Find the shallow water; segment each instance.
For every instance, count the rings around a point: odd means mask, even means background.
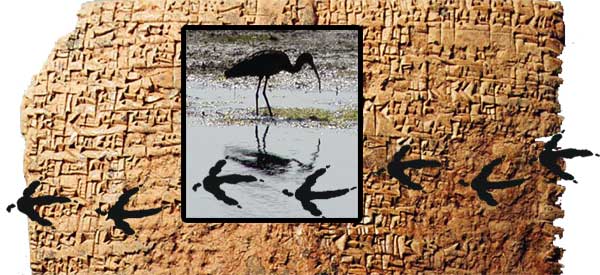
[[[268,89],[267,93],[267,97],[272,108],[306,108],[306,107],[323,109],[331,111],[346,107],[352,107],[357,108],[358,98],[358,94],[355,89],[351,92],[343,91],[322,91],[320,94],[317,89],[309,89],[305,90],[295,89]],[[256,90],[247,88],[222,88],[216,87],[209,89],[203,86],[198,87],[197,84],[188,82],[186,92],[188,103],[209,111],[215,110],[220,111],[227,109],[255,109],[255,98]],[[267,107],[261,91],[259,94],[259,108]]]
[[[284,124],[294,127],[327,127],[334,126],[338,128],[356,128],[358,122],[350,120],[344,121],[321,121],[308,119],[300,120],[295,120],[282,117],[255,116],[255,96],[256,90],[241,87],[235,88],[209,87],[194,81],[188,81],[186,91],[186,122],[190,125],[218,125],[225,126],[233,124],[242,125],[248,125],[257,122],[274,122],[280,125]],[[339,113],[358,109],[358,94],[355,90],[333,91],[324,91],[320,93],[316,90],[310,91],[304,91],[300,89],[275,89],[267,94],[272,109],[293,108],[308,108],[325,110],[330,112]],[[259,106],[261,113],[266,112],[266,104],[261,91],[259,99]]]
[[[256,126],[227,126],[223,127],[187,125],[186,130],[186,217],[191,218],[317,218],[302,208],[301,204],[296,198],[285,196],[281,191],[287,189],[293,192],[305,181],[306,177],[318,169],[331,165],[325,174],[318,178],[312,190],[319,191],[358,187],[358,147],[357,129],[294,128],[271,124],[266,133],[267,125],[261,124]],[[285,165],[274,165],[258,168],[248,167],[239,162],[229,158],[218,176],[233,174],[251,175],[264,181],[233,184],[222,183],[221,187],[228,196],[238,201],[242,208],[228,205],[201,187],[194,193],[192,186],[206,177],[210,168],[218,161],[228,156],[240,159],[249,158],[251,152],[255,153],[259,151],[274,155],[283,160],[297,159]],[[326,200],[313,200],[326,218],[356,218],[358,210],[358,190],[353,190],[344,195]]]

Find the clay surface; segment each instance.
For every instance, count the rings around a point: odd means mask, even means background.
[[[22,131],[26,144],[24,170],[26,183],[40,178],[43,182],[36,193],[71,197],[74,202],[40,207],[37,211],[55,224],[56,230],[30,222],[31,267],[35,274],[455,274],[543,274],[560,272],[561,249],[552,246],[554,235],[562,232],[551,223],[564,214],[555,203],[563,190],[547,170],[531,160],[543,148],[534,138],[557,133],[561,122],[557,93],[564,36],[561,4],[544,1],[500,1],[480,0],[436,1],[374,1],[140,0],[89,2],[82,7],[76,29],[60,40],[26,93],[22,105]],[[180,28],[186,24],[359,24],[364,26],[364,164],[364,218],[361,224],[183,224],[180,212],[181,97]],[[500,156],[507,156],[491,176],[495,180],[529,177],[520,187],[491,192],[500,204],[494,208],[483,203],[472,189],[457,184],[460,179],[472,179],[485,164]],[[127,236],[93,209],[114,203],[124,189],[141,187],[127,208],[165,208],[157,215],[129,221],[136,234]],[[436,159],[443,167],[411,171],[412,178],[424,187],[423,191],[407,190],[379,168],[385,168],[395,152],[404,144],[412,146],[407,158]]]

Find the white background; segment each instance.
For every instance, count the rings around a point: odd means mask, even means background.
[[[20,133],[20,108],[22,96],[34,74],[40,71],[56,41],[74,29],[77,11],[83,1],[13,1],[4,4],[0,10],[1,41],[0,46],[0,73],[2,97],[0,101],[1,127],[0,143],[2,156],[0,160],[0,174],[3,182],[0,194],[0,264],[2,274],[30,274],[27,222],[26,216],[14,209],[11,214],[5,211],[5,207],[20,197],[25,186],[22,164],[23,160],[24,140]],[[599,82],[600,46],[598,37],[600,24],[595,21],[599,16],[600,2],[564,0],[566,32],[566,46],[561,58],[564,62],[562,72],[564,83],[559,90],[559,100],[562,106],[562,114],[565,118],[563,128],[567,131],[558,146],[590,149],[595,152],[600,152],[600,133],[596,124],[600,115],[600,92],[597,87]],[[600,188],[595,171],[600,163],[599,158],[581,158],[567,161],[568,171],[574,174],[579,183],[560,182],[568,187],[561,201],[567,217],[555,223],[565,229],[564,238],[556,241],[557,245],[566,249],[562,262],[565,266],[563,270],[566,275],[597,273],[597,249],[600,245],[600,235],[595,218],[598,217]]]

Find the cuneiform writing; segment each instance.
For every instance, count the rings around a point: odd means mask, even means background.
[[[561,250],[553,246],[554,236],[562,231],[551,223],[563,213],[555,203],[564,187],[549,183],[557,178],[538,162],[526,165],[543,150],[535,138],[557,133],[561,122],[557,93],[561,63],[558,57],[565,43],[561,4],[545,1],[454,0],[432,1],[372,1],[148,0],[130,1],[95,1],[83,5],[75,30],[59,42],[24,97],[21,124],[26,143],[24,170],[27,182],[44,179],[38,192],[72,198],[72,202],[40,207],[38,214],[54,221],[55,230],[30,222],[31,267],[34,273],[194,273],[258,274],[263,273],[331,274],[484,273],[558,273]],[[180,27],[186,24],[358,24],[363,26],[363,120],[364,220],[359,224],[210,224],[186,225],[180,220],[180,177],[181,58]],[[93,210],[103,205],[113,205],[124,191],[138,186],[141,190],[125,209],[163,208],[159,214],[127,221],[136,234],[128,236]],[[461,187],[458,180],[472,181],[486,164],[503,155],[506,160],[494,167],[494,173],[507,177],[488,179],[492,182],[532,176],[517,187],[490,192],[499,204],[494,208],[482,203],[474,189]],[[401,161],[437,159],[443,166],[403,170],[423,191],[405,189],[394,179],[377,171],[386,166],[403,143],[412,147]]]

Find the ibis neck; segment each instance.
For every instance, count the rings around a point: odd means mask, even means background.
[[[286,70],[287,71],[291,73],[295,73],[301,70],[301,69],[306,62],[299,62],[297,61],[292,67],[291,63]]]

